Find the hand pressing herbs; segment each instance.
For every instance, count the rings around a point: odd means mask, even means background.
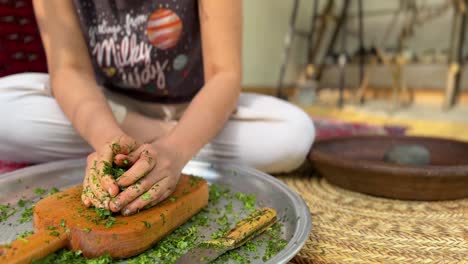
[[[110,143],[106,144],[95,152],[89,155],[87,161],[86,174],[83,183],[83,187],[82,200],[85,206],[89,207],[92,205],[98,208],[110,209],[109,208],[110,199],[119,194],[120,190],[115,178],[111,175],[112,171],[105,165],[113,164],[116,156],[120,154],[127,155],[136,149],[138,145],[135,139],[125,135],[121,135],[113,139]]]
[[[130,215],[136,213],[144,208],[151,207],[164,200],[172,194],[179,180],[181,171],[183,167],[188,161],[190,157],[177,152],[174,147],[160,140],[149,144],[144,144],[128,155],[121,154],[115,156],[115,163],[122,166],[128,165],[128,170],[119,177],[115,182],[122,188],[126,188],[115,197],[110,200],[109,209],[115,212],[119,211],[124,215]]]
[[[109,209],[114,212],[120,212],[124,215],[130,215],[136,213],[142,209],[154,206],[171,195],[179,180],[182,169],[194,153],[188,152],[178,152],[168,138],[162,138],[149,144],[138,145],[135,140],[127,136],[121,136],[116,138],[97,152],[90,155],[88,159],[85,179],[83,183],[83,189],[82,200],[86,207],[93,205],[98,208]],[[115,163],[118,167],[110,166]]]

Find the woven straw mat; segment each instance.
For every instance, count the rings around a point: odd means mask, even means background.
[[[306,202],[310,209],[312,218],[312,227],[309,239],[301,250],[291,262],[299,264],[308,263],[318,264],[323,263],[468,263],[468,199],[442,202],[424,202],[393,200],[374,197],[341,189],[330,184],[325,180],[317,177],[290,175],[277,177],[287,184],[300,194]]]

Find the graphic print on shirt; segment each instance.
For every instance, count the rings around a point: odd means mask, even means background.
[[[125,86],[135,88],[141,88],[150,83],[153,79],[157,81],[153,84],[159,89],[164,89],[166,85],[165,76],[164,72],[169,64],[167,60],[151,62],[151,52],[154,47],[165,50],[175,46],[180,38],[182,31],[182,24],[178,16],[173,12],[167,9],[159,9],[151,15],[149,19],[144,15],[138,15],[133,17],[128,13],[123,27],[119,25],[109,25],[107,21],[103,20],[96,28],[91,27],[89,33],[91,37],[92,56],[94,56],[98,64],[110,79],[118,72]],[[138,40],[136,30],[141,30],[143,25],[146,27],[146,31],[151,43]],[[95,37],[99,34],[110,34],[110,36],[97,42]],[[144,61],[144,66],[142,69],[134,66]],[[127,71],[125,67],[134,67],[132,71]],[[123,34],[123,38],[118,36]],[[165,15],[169,12],[169,16]]]
[[[152,13],[148,20],[146,32],[149,40],[155,47],[164,50],[171,48],[175,46],[179,40],[181,35],[183,26],[181,20],[177,14],[168,9],[163,8],[159,9]]]
[[[99,82],[107,88],[130,95],[138,99],[152,101],[182,102],[190,100],[203,85],[203,73],[199,24],[196,0],[162,0],[158,1],[118,0],[75,0],[83,31],[86,36],[90,54]]]

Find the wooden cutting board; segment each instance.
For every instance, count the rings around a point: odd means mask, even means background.
[[[142,211],[137,214],[125,217],[120,215],[115,216],[115,222],[111,227],[106,227],[106,220],[100,220],[94,209],[85,208],[81,201],[82,186],[77,186],[44,198],[35,205],[34,212],[34,234],[26,238],[13,241],[10,246],[0,246],[0,264],[30,263],[34,259],[40,259],[62,248],[68,248],[72,250],[81,250],[85,257],[97,257],[107,253],[114,258],[127,258],[141,253],[153,245],[189,219],[208,204],[208,184],[203,179],[186,175],[182,175],[174,193],[167,199],[155,207]]]

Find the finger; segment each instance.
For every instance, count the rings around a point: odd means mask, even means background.
[[[113,212],[117,212],[143,194],[153,187],[160,187],[158,182],[162,181],[165,177],[165,175],[159,173],[153,172],[133,185],[130,186],[114,198],[111,201],[109,207]]]
[[[99,208],[106,208],[105,204],[98,200],[94,194],[89,184],[89,173],[85,178],[83,185],[83,189],[81,198],[85,206],[85,207],[89,207],[92,205]]]
[[[121,137],[119,141],[120,147],[120,151],[118,152],[113,152],[116,154],[128,154],[136,150],[140,144],[132,138],[131,138],[127,136],[123,136],[125,137]],[[118,150],[118,149],[119,148],[115,149]]]
[[[127,136],[121,136],[109,144],[109,146],[112,151],[114,155],[119,154],[128,154],[135,150],[138,146],[138,144],[134,139]]]
[[[119,188],[115,180],[109,173],[109,167],[111,167],[114,160],[114,156],[121,154],[127,155],[136,149],[137,145],[138,145],[136,141],[129,137],[125,136],[121,136],[112,142],[106,147],[99,152],[99,158],[97,166],[98,171],[103,172],[97,175],[97,176],[102,186],[102,189],[109,193],[112,197],[116,196],[119,192]]]
[[[109,209],[114,212],[118,212],[119,211],[130,202],[137,198],[140,195],[146,191],[145,185],[143,187],[140,181],[130,187],[126,189],[119,194],[110,201],[109,205]]]
[[[91,172],[89,177],[88,178],[88,183],[91,190],[91,193],[95,196],[90,195],[89,193],[88,197],[92,199],[90,200],[96,199],[100,201],[105,207],[108,207],[108,202],[109,204],[110,197],[109,193],[105,192],[102,188],[100,181],[96,173]]]
[[[155,161],[153,157],[147,152],[143,151],[140,156],[140,157],[132,167],[127,171],[123,175],[117,179],[117,184],[122,187],[127,187],[144,177],[153,169],[155,165]]]
[[[130,203],[122,209],[122,215],[128,216],[137,213],[147,205],[153,202],[160,200],[165,193],[172,191],[168,189],[170,177],[166,177],[153,186],[146,192]]]
[[[87,197],[86,192],[89,188],[88,177],[89,177],[89,173],[90,167],[91,169],[90,163],[93,162],[92,158],[88,157],[85,172],[85,176],[83,180],[83,188],[81,196],[81,199],[85,207],[89,207],[91,204],[91,202],[89,198]]]
[[[108,209],[109,207],[108,208],[109,203],[108,202],[104,202],[96,198],[97,197],[93,194],[88,195],[88,197],[89,202],[95,207],[98,208]]]
[[[166,191],[163,195],[162,194],[160,198],[150,203],[144,207],[144,209],[153,207],[154,206],[167,199],[174,191],[172,190],[166,190]]]
[[[83,188],[81,198],[83,203],[86,207],[90,207],[92,204],[92,202],[89,194],[93,194],[89,183],[89,177],[91,173],[97,173],[95,166],[96,162],[96,155],[95,153],[88,155],[85,172],[85,176],[83,182]]]
[[[85,206],[86,207],[90,207],[92,203],[87,194],[87,191],[91,189],[90,188],[89,185],[85,184],[83,184],[83,188],[81,197],[82,201]],[[87,181],[87,179],[84,180]]]
[[[105,150],[99,153],[98,159],[96,163],[95,170],[97,171],[96,176],[101,186],[101,189],[104,190],[112,196],[118,195],[119,189],[115,181],[109,173],[112,166],[113,158],[114,154],[110,148],[106,148]]]
[[[129,164],[134,164],[140,157],[141,153],[145,151],[147,149],[148,145],[146,144],[140,146],[133,151],[127,155],[124,154]],[[122,155],[116,155],[116,157],[119,156],[119,159],[122,159],[123,157]],[[115,158],[114,161],[115,163]]]
[[[128,158],[128,155],[122,154],[117,154],[114,158],[114,163],[120,167],[123,168],[129,167],[134,164],[132,162],[131,164]]]
[[[119,188],[115,180],[112,175],[111,175],[107,173],[106,174],[102,174],[99,176],[98,177],[102,186],[102,189],[110,195],[110,196],[115,197],[119,192]]]

